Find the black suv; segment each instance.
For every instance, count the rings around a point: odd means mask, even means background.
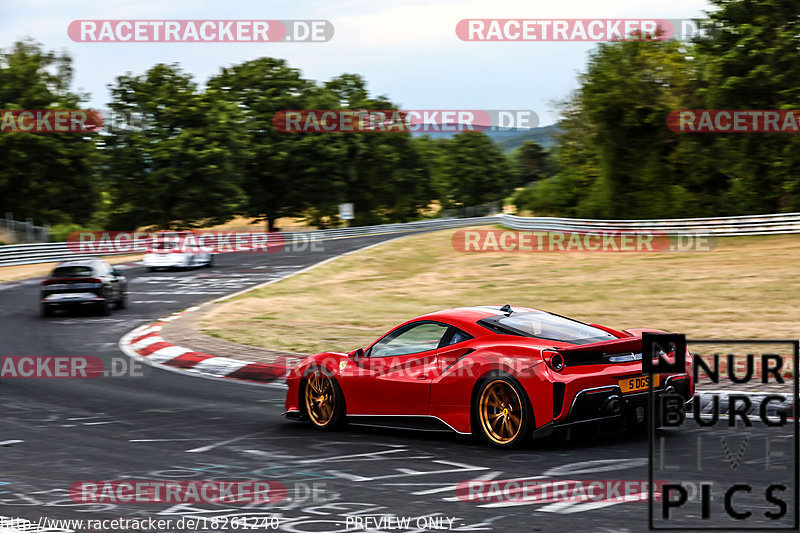
[[[118,309],[124,309],[127,304],[127,281],[125,277],[103,260],[95,259],[66,261],[58,265],[47,279],[42,282],[41,291],[41,313],[43,317],[51,316],[54,310],[62,308],[73,308],[81,306],[91,306],[97,308],[104,315],[110,315],[112,302]]]

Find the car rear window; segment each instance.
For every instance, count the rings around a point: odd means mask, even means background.
[[[616,339],[616,337],[598,328],[564,317],[544,312],[532,312],[514,313],[509,316],[502,316],[492,317],[478,321],[479,324],[498,333],[516,335],[579,344],[583,344]]]
[[[155,251],[169,251],[174,249],[178,247],[178,242],[169,241],[167,242],[157,242],[153,243],[152,248]]]
[[[87,266],[67,266],[63,267],[59,267],[55,268],[52,274],[52,277],[78,277],[91,275],[93,271],[91,267]]]

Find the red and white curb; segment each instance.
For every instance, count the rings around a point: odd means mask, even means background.
[[[334,256],[297,271],[266,282],[181,311],[135,329],[122,337],[119,342],[120,349],[128,356],[151,366],[178,373],[211,379],[232,380],[246,384],[286,388],[285,378],[288,373],[301,359],[295,358],[278,357],[274,363],[268,364],[243,361],[212,355],[173,345],[163,339],[159,334],[166,323],[181,318],[184,314],[195,311],[210,303],[223,301],[309,271],[345,256],[387,244],[402,237],[396,237],[381,242]]]
[[[129,357],[154,367],[194,376],[215,379],[234,380],[255,385],[285,386],[286,373],[301,359],[295,358],[278,357],[274,363],[268,364],[245,361],[207,354],[171,344],[161,337],[161,330],[167,323],[200,308],[192,307],[135,329],[124,336],[120,341],[119,346]]]

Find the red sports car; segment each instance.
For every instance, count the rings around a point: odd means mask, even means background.
[[[327,352],[308,357],[289,372],[285,416],[294,419],[306,419],[319,429],[333,429],[345,422],[392,427],[441,430],[478,435],[491,445],[510,448],[521,445],[526,439],[545,436],[562,429],[568,430],[579,424],[592,424],[606,430],[618,429],[645,424],[649,377],[642,374],[642,332],[659,330],[635,329],[620,331],[595,324],[588,324],[540,310],[505,305],[449,309],[420,316],[394,328],[365,349],[345,353]],[[691,357],[687,352],[685,374],[654,374],[654,394],[676,393],[688,400],[694,393]]]

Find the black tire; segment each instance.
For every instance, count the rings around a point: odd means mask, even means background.
[[[98,309],[101,316],[109,316],[112,314],[111,311],[111,305],[108,299],[104,299],[99,305]]]
[[[41,317],[46,318],[50,317],[53,315],[53,311],[51,307],[47,305],[41,303],[40,308],[40,313]]]
[[[155,268],[153,267],[147,267],[147,271],[150,272],[154,272],[155,270]]]
[[[322,368],[312,368],[307,371],[300,390],[300,403],[303,414],[315,428],[324,431],[330,431],[342,427],[345,421],[345,407],[344,396],[337,382],[331,373]],[[323,404],[329,401],[333,404],[326,409],[322,409],[322,403],[317,407],[312,407],[314,396],[323,398]]]
[[[478,387],[473,402],[472,410],[473,430],[482,440],[491,446],[499,448],[510,449],[521,447],[529,438],[535,426],[533,414],[528,398],[520,384],[513,378],[505,374],[493,374],[483,379]]]
[[[207,262],[205,265],[206,268],[210,268],[213,267],[214,263],[214,255],[212,254],[210,254]]]
[[[127,307],[127,294],[123,291],[120,296],[119,300],[117,300],[116,305],[115,303],[117,309],[126,309]]]

